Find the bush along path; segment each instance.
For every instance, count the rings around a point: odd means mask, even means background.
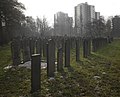
[[[11,63],[11,57],[10,50],[9,46],[1,47],[0,50],[0,97],[21,97],[19,96],[25,97],[29,97],[35,95],[43,97],[120,97],[120,40],[115,40],[112,43],[107,45],[96,52],[91,54],[90,56],[86,58],[80,57],[81,61],[76,62],[75,55],[75,49],[71,49],[71,67],[67,68],[65,66],[63,71],[58,73],[58,72],[55,73],[55,77],[53,78],[48,79],[46,71],[46,69],[42,69],[41,74],[41,94],[39,91],[33,94],[30,93],[31,87],[31,70],[26,68],[20,67],[16,67],[9,69],[4,69],[4,67]],[[79,53],[82,54],[82,52]]]

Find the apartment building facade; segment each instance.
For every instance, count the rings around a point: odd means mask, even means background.
[[[88,34],[87,29],[87,24],[94,21],[96,18],[96,16],[98,20],[99,14],[95,12],[95,6],[91,5],[88,5],[87,1],[86,3],[82,3],[77,5],[76,7],[75,5],[75,28],[76,32],[80,37],[84,37],[87,32]]]
[[[112,36],[115,37],[120,37],[120,16],[114,16],[112,20]]]
[[[54,35],[59,36],[63,36],[68,35],[66,36],[71,36],[72,31],[73,19],[72,17],[69,17],[67,13],[61,12],[57,12],[54,16]]]

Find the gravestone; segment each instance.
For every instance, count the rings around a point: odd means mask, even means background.
[[[71,47],[73,50],[76,46],[76,38],[75,37],[71,37]]]
[[[97,40],[95,39],[96,38],[92,39],[92,51],[95,52],[97,47],[96,48]]]
[[[63,69],[63,51],[62,47],[58,49],[57,56],[57,71],[62,71]]]
[[[80,43],[78,37],[76,40],[76,61],[79,61],[80,59]]]
[[[91,39],[88,39],[88,55],[92,54],[91,53]]]
[[[42,42],[41,39],[37,39],[36,44],[36,54],[38,54],[43,55],[41,54],[42,52],[42,45],[41,47]]]
[[[83,57],[86,57],[86,40],[84,38],[83,43]]]
[[[89,41],[90,40],[86,39],[86,54],[87,58],[89,54]]]
[[[88,54],[88,41],[89,40],[85,39],[83,41],[83,57],[86,58],[87,58]]]
[[[55,67],[55,45],[54,41],[50,39],[47,44],[47,76],[50,77],[54,77]]]
[[[23,49],[22,47],[23,51],[23,63],[29,61],[30,61],[30,52],[29,43],[28,39],[24,38],[22,42],[23,46],[22,45]]]
[[[65,44],[65,67],[70,67],[70,40],[68,39],[66,39]]]
[[[103,40],[105,44],[109,42],[108,41],[107,38],[103,38]]]
[[[62,39],[61,41],[60,36],[57,42],[57,47],[58,49],[63,46],[62,43]]]
[[[47,40],[45,37],[42,41],[43,43],[42,44],[43,56],[44,57],[46,57],[47,53],[46,48],[47,50],[47,44],[46,46]]]
[[[61,37],[61,42],[63,50],[64,53],[65,51],[65,37]]]
[[[40,54],[33,54],[31,58],[31,91],[32,93],[36,92],[41,89],[41,61]]]
[[[18,39],[13,39],[12,43],[11,44],[11,50],[13,63],[14,66],[18,66],[21,62],[20,51],[20,40]]]

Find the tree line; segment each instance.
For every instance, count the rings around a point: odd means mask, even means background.
[[[85,36],[88,37],[93,37],[91,38],[100,37],[112,37],[112,24],[111,19],[108,19],[106,22],[103,17],[99,17],[101,18],[97,20],[95,18],[92,22],[88,22],[86,25],[87,32]]]
[[[9,42],[10,41],[15,37],[27,37],[25,36],[30,37],[35,36],[39,34],[39,35],[43,35],[47,34],[44,32],[49,32],[47,31],[52,29],[48,26],[48,23],[45,17],[42,18],[44,19],[40,19],[38,16],[36,20],[30,16],[25,16],[23,11],[26,10],[25,5],[20,2],[17,1],[19,0],[0,0],[0,46]],[[36,33],[37,32],[39,33]]]

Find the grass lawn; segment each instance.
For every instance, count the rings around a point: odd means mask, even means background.
[[[46,69],[42,70],[41,75],[41,96],[44,97],[120,97],[120,40],[115,40],[112,43],[107,45],[96,52],[91,54],[88,58],[83,58],[82,55],[82,51],[80,52],[81,56],[80,57],[80,61],[78,62],[75,61],[75,52],[74,48],[71,52],[71,67],[67,68],[64,68],[64,71],[60,73],[56,72],[55,75],[55,79],[51,80],[48,79],[46,73]],[[3,68],[8,65],[12,63],[11,60],[10,46],[8,45],[7,45],[3,47],[0,47],[0,97],[21,97],[19,96],[26,97],[31,97],[36,95],[40,95],[40,94],[39,90],[38,92],[34,94],[30,94],[31,87],[31,83],[30,79],[31,77],[30,73],[30,69],[22,68],[18,67],[9,69],[10,70],[4,70]]]

